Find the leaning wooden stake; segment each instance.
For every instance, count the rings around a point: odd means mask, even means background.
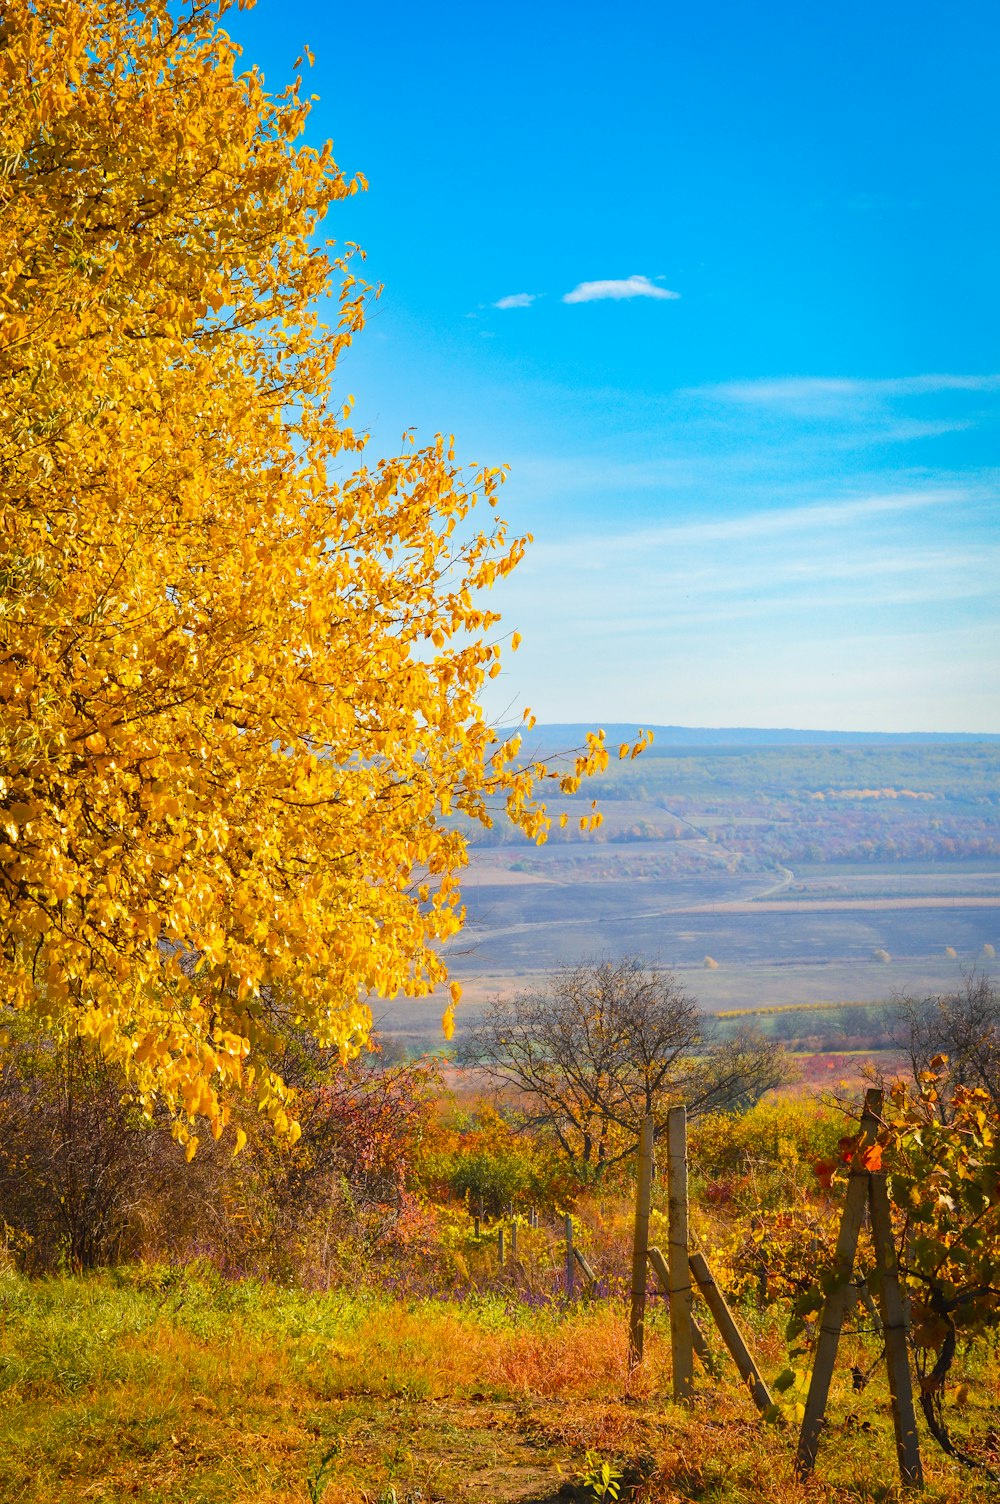
[[[587,1281],[592,1284],[596,1281],[597,1277],[595,1272],[586,1257],[579,1248],[574,1247],[573,1251],[576,1262],[578,1263]]]
[[[633,1245],[629,1339],[629,1369],[636,1367],[643,1359],[645,1313],[647,1278],[647,1259],[651,1198],[654,1134],[654,1118],[650,1114],[643,1119],[639,1143],[636,1208]]]
[[[823,1309],[817,1347],[796,1458],[796,1469],[801,1479],[809,1475],[814,1465],[843,1323],[849,1306],[857,1295],[851,1281],[859,1236],[868,1206],[868,1173],[861,1164],[864,1150],[875,1142],[883,1093],[871,1088],[866,1094],[859,1150],[854,1157],[844,1210],[834,1256],[834,1284]]]
[[[741,1331],[713,1277],[706,1260],[699,1252],[690,1256],[690,1269],[742,1378],[759,1410],[763,1413],[773,1408],[773,1400],[747,1345]]]
[[[678,1105],[668,1111],[667,1124],[668,1156],[668,1259],[673,1390],[674,1401],[681,1402],[690,1400],[693,1387],[692,1291],[689,1264],[688,1194],[686,1108]]]

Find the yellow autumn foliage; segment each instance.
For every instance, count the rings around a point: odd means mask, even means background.
[[[308,109],[297,84],[272,97],[223,30],[216,0],[8,0],[0,25],[0,983],[4,1004],[91,1039],[125,1070],[142,1101],[167,1101],[190,1150],[198,1115],[220,1131],[229,1087],[249,1088],[279,1129],[295,1130],[286,1088],[266,1064],[286,1025],[305,1026],[347,1058],[364,1046],[371,1026],[368,996],[425,995],[446,978],[438,946],[459,928],[464,839],[443,817],[457,810],[487,824],[498,802],[529,837],[544,838],[548,818],[536,792],[546,766],[517,767],[518,739],[498,740],[484,717],[478,694],[501,660],[483,590],[515,567],[528,540],[470,522],[473,506],[494,507],[502,472],[459,468],[447,439],[371,463],[332,384],[340,355],[361,328],[369,289],[315,235],[326,212],[361,185],[344,179],[329,150],[301,144]],[[607,760],[599,733],[560,784],[565,791]],[[321,300],[331,293],[336,325],[324,326]]]

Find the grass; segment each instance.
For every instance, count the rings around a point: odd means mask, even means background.
[[[661,1307],[651,1313],[645,1365],[631,1380],[626,1370],[625,1311],[618,1302],[532,1310],[498,1294],[454,1303],[354,1293],[312,1294],[249,1282],[224,1282],[207,1271],[138,1271],[32,1282],[8,1273],[0,1279],[0,1497],[36,1504],[139,1500],[151,1504],[382,1504],[471,1502],[548,1501],[580,1474],[588,1449],[625,1472],[624,1497],[742,1504],[746,1501],[885,1500],[895,1496],[894,1457],[884,1384],[877,1378],[862,1399],[850,1392],[851,1343],[845,1347],[816,1479],[804,1489],[793,1478],[791,1433],[761,1425],[737,1382],[702,1383],[690,1410],[669,1403],[669,1337]],[[990,1495],[925,1446],[931,1504],[986,1500]],[[998,1400],[996,1368],[969,1369],[960,1376],[971,1380],[970,1427],[984,1435]],[[779,1332],[757,1325],[752,1338],[768,1373],[784,1365]]]

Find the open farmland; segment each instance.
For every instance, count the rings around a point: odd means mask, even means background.
[[[708,1011],[845,1000],[873,1001],[901,992],[944,992],[960,984],[962,969],[992,970],[1000,943],[1000,746],[990,742],[937,742],[926,744],[655,747],[634,763],[615,764],[582,795],[559,803],[571,812],[570,828],[539,848],[510,840],[500,825],[473,845],[463,888],[468,923],[450,950],[451,973],[463,984],[466,1001],[458,1020],[459,1039],[486,995],[533,985],[555,968],[601,955],[638,954],[675,970]],[[440,1000],[380,1004],[382,1033],[416,1049],[439,1044]],[[596,795],[604,818],[600,831],[584,838],[572,827]]]

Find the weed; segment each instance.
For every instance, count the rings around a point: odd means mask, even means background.
[[[600,1458],[595,1451],[588,1449],[585,1456],[584,1469],[578,1476],[583,1487],[589,1490],[595,1500],[602,1502],[606,1500],[618,1501],[623,1473],[605,1460]]]
[[[339,1470],[342,1447],[342,1441],[338,1439],[325,1451],[314,1469],[307,1477],[306,1484],[310,1504],[320,1504],[325,1494],[335,1472]]]

